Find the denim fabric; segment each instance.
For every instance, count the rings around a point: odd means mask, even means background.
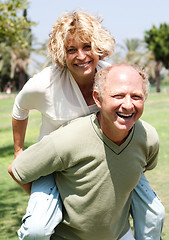
[[[121,238],[118,240],[135,240],[135,237],[134,239],[132,231],[130,228],[129,231]]]
[[[31,194],[25,216],[23,217],[22,222],[22,226],[18,231],[18,235],[20,240],[49,240],[51,235],[54,233],[54,229],[59,223],[62,219],[62,206],[58,191],[54,178],[52,174],[45,177],[41,177],[32,184]]]
[[[138,184],[134,190],[133,193],[132,198],[132,202],[131,211],[133,219],[135,232],[135,236],[136,240],[160,240],[165,216],[165,210],[160,200],[156,194],[152,189],[149,184],[149,183],[144,174],[143,173]]]

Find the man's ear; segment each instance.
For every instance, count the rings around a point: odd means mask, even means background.
[[[95,102],[99,109],[101,109],[101,98],[98,93],[98,92],[94,90],[93,93],[93,98]]]

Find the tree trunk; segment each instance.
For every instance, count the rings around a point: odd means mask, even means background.
[[[19,90],[21,90],[26,82],[27,78],[26,80],[26,75],[24,69],[21,68],[19,72]]]
[[[155,78],[156,88],[156,92],[159,93],[160,91],[160,76],[161,66],[162,66],[161,62],[157,62],[155,68]]]

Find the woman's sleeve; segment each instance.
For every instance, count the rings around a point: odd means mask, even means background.
[[[23,88],[16,97],[13,108],[12,117],[17,120],[23,120],[27,118],[29,114],[29,110],[35,109],[39,111],[43,106],[46,100],[45,101],[46,92],[49,91],[48,84],[49,86],[50,80],[50,75],[51,71],[49,66],[43,70],[39,73],[35,75],[27,81]]]
[[[33,79],[30,79],[24,86],[23,88],[18,94],[15,99],[15,100],[12,113],[12,117],[17,120],[23,120],[27,118],[29,114],[29,110],[33,109],[34,107],[34,103],[33,105],[34,99],[34,95],[33,97],[35,90],[33,86],[32,87]]]

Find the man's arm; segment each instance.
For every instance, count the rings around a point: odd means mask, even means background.
[[[12,177],[20,186],[24,191],[30,195],[31,191],[31,183],[23,184],[18,181],[14,176],[12,170],[12,164],[10,164],[8,168],[8,172]]]
[[[12,173],[17,180],[23,184],[26,184],[38,179],[42,176],[46,176],[56,171],[61,171],[63,168],[62,160],[60,158],[60,154],[59,156],[57,152],[59,141],[59,139],[57,142],[57,138],[56,134],[52,134],[45,136],[38,142],[32,145],[17,156],[13,162],[11,167],[9,167],[9,174],[12,170]]]

